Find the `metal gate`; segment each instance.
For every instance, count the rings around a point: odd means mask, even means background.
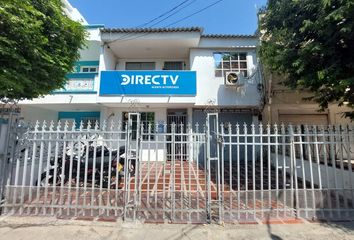
[[[167,117],[167,132],[171,134],[173,124],[175,125],[175,129],[174,130],[176,134],[175,133],[174,145],[170,144],[171,143],[167,144],[167,157],[168,159],[172,159],[172,155],[174,155],[178,158],[182,159],[183,160],[187,160],[188,158],[187,148],[185,136],[183,134],[186,133],[187,125],[187,111],[185,110],[168,110]],[[177,133],[181,133],[182,135],[181,135]]]
[[[15,147],[17,143],[16,135],[18,130],[19,113],[19,109],[11,107],[12,106],[2,105],[0,109],[0,177],[0,207],[4,203],[5,197],[5,186],[10,183],[7,181],[9,178],[9,174],[12,170],[13,162],[16,149]],[[0,209],[0,215],[1,213],[1,207]]]
[[[2,205],[5,214],[32,215],[47,215],[63,217],[109,218],[160,223],[166,222],[179,223],[198,223],[254,221],[297,219],[320,219],[351,220],[354,215],[354,175],[353,171],[354,147],[354,126],[281,126],[244,125],[225,123],[219,123],[217,113],[209,113],[205,125],[192,125],[187,123],[184,131],[178,131],[176,123],[141,124],[139,113],[129,113],[127,122],[97,124],[88,122],[87,126],[82,123],[38,123],[21,135],[14,134],[8,143],[13,151],[1,159],[1,183],[6,183]],[[188,157],[182,158],[175,148],[167,149],[168,145],[175,146],[177,138],[184,147]]]

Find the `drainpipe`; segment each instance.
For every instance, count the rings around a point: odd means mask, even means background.
[[[271,125],[272,121],[271,109],[272,99],[272,73],[270,73],[269,79],[268,94],[268,121]]]

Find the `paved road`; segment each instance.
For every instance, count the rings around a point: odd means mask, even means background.
[[[354,239],[354,222],[327,224],[310,223],[281,225],[276,224],[270,225],[228,225],[224,226],[212,225],[160,225],[114,222],[96,222],[72,220],[59,220],[54,218],[36,217],[0,217],[0,240],[39,240],[43,239],[48,240],[70,240],[74,239],[93,240],[114,240],[118,239],[149,240],[147,239],[160,240],[194,239],[198,240],[229,239],[291,239],[303,240],[308,239]]]

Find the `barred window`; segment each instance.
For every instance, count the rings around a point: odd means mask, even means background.
[[[232,71],[239,72],[243,73],[244,77],[248,77],[247,66],[247,53],[237,52],[214,52],[215,70],[215,77],[225,77],[226,73]]]

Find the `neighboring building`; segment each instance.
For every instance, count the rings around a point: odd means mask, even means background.
[[[88,48],[81,51],[81,58],[72,73],[68,74],[69,80],[66,89],[61,89],[50,95],[30,101],[24,101],[20,103],[23,118],[28,121],[42,120],[53,121],[63,120],[87,122],[97,120],[101,122],[107,120],[126,121],[128,112],[136,111],[141,113],[141,121],[147,123],[199,123],[204,124],[206,119],[206,112],[218,110],[220,122],[231,123],[257,123],[263,106],[262,79],[257,63],[256,48],[258,44],[258,37],[249,35],[203,35],[203,30],[197,27],[183,28],[159,28],[109,29],[99,25],[85,25],[90,33]]]
[[[341,124],[349,124],[350,120],[343,117],[343,112],[350,110],[346,106],[340,107],[336,104],[330,104],[328,109],[324,111],[319,111],[319,107],[318,104],[312,101],[304,100],[304,98],[311,96],[311,93],[303,90],[292,90],[281,84],[284,80],[284,77],[276,74],[264,73],[265,81],[265,87],[266,103],[263,112],[263,122],[276,123],[284,123],[318,125]]]
[[[84,25],[88,25],[87,21],[86,20],[79,11],[70,4],[68,0],[62,0],[63,8],[66,15],[68,16],[73,20],[82,23]]]

